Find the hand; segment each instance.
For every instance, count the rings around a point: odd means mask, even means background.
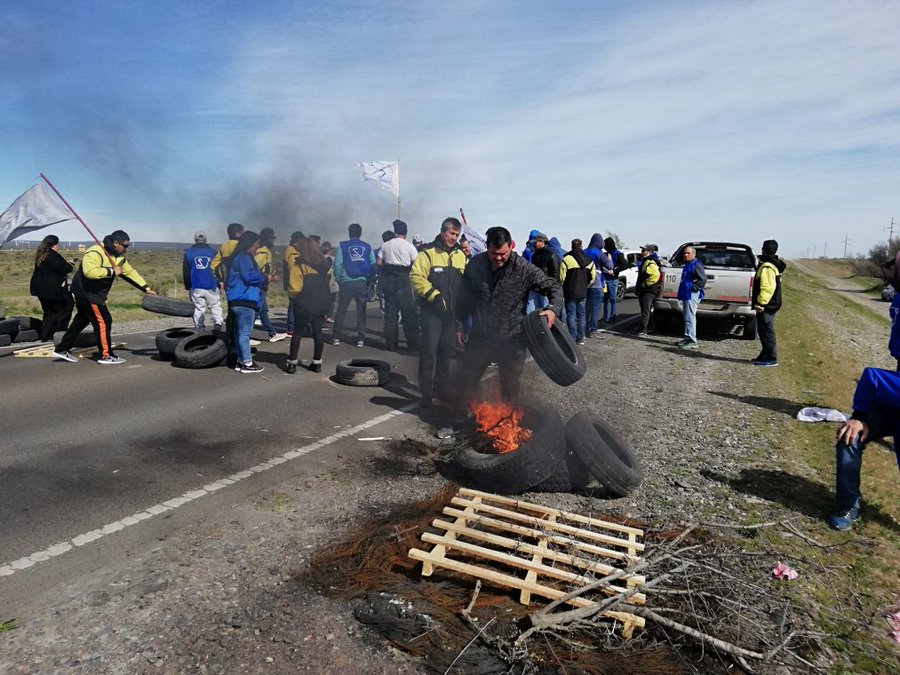
[[[122,272],[122,268],[119,266],[113,266],[113,272],[115,276],[121,276]]]
[[[219,282],[218,285],[218,289],[221,291],[223,291],[225,287],[225,286],[224,282]]]
[[[147,288],[145,292],[146,294],[155,296],[158,295],[156,291],[151,288]]]
[[[462,348],[465,344],[465,334],[462,330],[457,330],[455,334],[456,338],[456,346]]]
[[[554,311],[550,309],[546,309],[542,311],[541,310],[540,315],[546,318],[548,323],[548,327],[552,327],[554,324],[556,319],[556,315]]]
[[[443,295],[439,294],[434,299],[432,302],[433,307],[436,313],[445,316],[449,316],[451,312]]]
[[[836,440],[841,441],[850,446],[857,437],[860,443],[865,442],[868,437],[869,429],[866,423],[860,420],[850,419],[841,426],[836,433]]]

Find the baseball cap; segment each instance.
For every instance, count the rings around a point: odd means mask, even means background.
[[[645,250],[653,252],[655,249],[653,244],[648,243],[648,244],[643,245],[641,246],[641,250]]]
[[[207,243],[207,237],[204,231],[197,231],[194,235],[194,239],[195,243]]]

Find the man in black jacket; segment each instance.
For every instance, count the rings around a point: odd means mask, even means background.
[[[556,280],[559,276],[560,261],[547,244],[548,240],[547,235],[537,231],[531,241],[533,247],[530,262],[544,272],[549,277]],[[532,291],[529,296],[526,308],[526,315],[537,309],[546,308],[548,303],[546,296]]]
[[[585,321],[587,292],[597,273],[593,260],[584,253],[581,239],[573,239],[571,243],[572,248],[564,257],[561,263],[559,276],[563,287],[565,302],[567,326],[572,337],[579,345],[585,344]]]
[[[541,312],[551,326],[561,311],[563,296],[559,282],[525,260],[511,249],[511,234],[503,227],[493,227],[486,232],[487,251],[472,257],[462,278],[460,319],[470,315],[473,320],[473,329],[464,354],[460,374],[460,386],[463,404],[468,405],[476,395],[480,378],[492,361],[498,363],[501,397],[511,403],[518,398],[520,380],[524,367],[526,349],[522,325],[525,315],[524,310],[530,290],[548,297],[550,305]]]
[[[628,261],[624,253],[618,250],[615,241],[612,237],[607,237],[604,241],[604,248],[609,257],[612,264],[612,270],[603,270],[606,280],[607,290],[603,299],[603,322],[614,324],[616,319],[617,292],[620,274],[632,266]]]

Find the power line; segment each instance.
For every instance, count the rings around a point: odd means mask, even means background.
[[[843,258],[846,259],[847,257],[847,245],[853,241],[849,238],[849,234],[846,234],[844,240],[843,239],[844,249]]]
[[[895,226],[894,219],[892,216],[891,222],[889,227],[884,227],[883,230],[889,230],[889,243],[893,238],[894,228]]]

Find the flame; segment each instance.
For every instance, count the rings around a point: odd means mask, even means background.
[[[516,450],[520,444],[529,440],[533,434],[530,429],[520,425],[525,412],[520,408],[516,408],[504,402],[493,403],[483,402],[476,402],[471,405],[471,410],[475,416],[477,430],[492,439],[494,448],[501,454]]]

